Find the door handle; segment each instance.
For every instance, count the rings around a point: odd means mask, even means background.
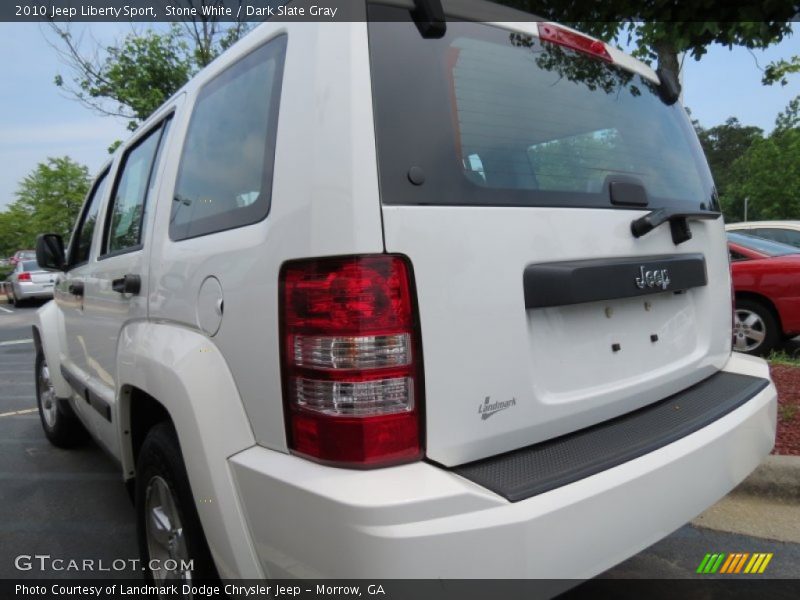
[[[84,296],[84,282],[80,281],[73,281],[68,284],[68,292],[72,295],[81,297]]]
[[[135,295],[139,293],[141,288],[141,279],[139,275],[133,274],[127,274],[122,277],[112,281],[112,290],[121,294],[131,294]]]

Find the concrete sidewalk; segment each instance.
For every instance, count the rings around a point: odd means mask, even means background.
[[[788,542],[800,543],[800,456],[769,456],[761,466],[755,471],[730,494],[696,518],[691,524],[701,527]]]

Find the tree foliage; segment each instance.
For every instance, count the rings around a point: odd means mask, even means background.
[[[134,31],[115,43],[105,47],[82,35],[75,35],[70,27],[51,23],[57,41],[53,43],[67,69],[67,75],[55,75],[55,84],[85,106],[101,114],[121,117],[129,120],[129,128],[133,129],[181,87],[198,71],[207,65],[249,30],[244,22],[221,23],[214,17],[202,15],[201,7],[224,4],[224,0],[178,0],[178,4],[197,7],[198,17],[170,25],[167,29]]]
[[[788,75],[800,72],[800,56],[795,55],[788,60],[782,59],[772,62],[765,68],[762,82],[766,85],[771,85],[775,83],[779,83],[783,86],[788,85]]]
[[[730,220],[742,220],[744,211],[744,199],[748,199],[748,220],[775,219],[800,219],[800,129],[795,128],[786,130],[777,130],[767,138],[756,141],[746,154],[734,163],[731,184],[721,199],[725,211]]]
[[[165,33],[158,33],[151,30],[139,35],[130,33],[116,46],[107,47],[105,57],[96,63],[81,59],[71,87],[60,75],[54,81],[84,104],[100,112],[130,119],[129,128],[134,129],[138,121],[144,119],[188,81],[194,70],[194,65],[189,48],[178,26],[174,23]],[[68,48],[75,47],[70,31],[60,31],[60,37]]]
[[[736,160],[745,154],[753,143],[763,138],[764,133],[761,128],[752,126],[744,126],[734,117],[729,117],[724,124],[705,129],[696,121],[693,122],[710,167],[719,195],[725,195],[733,175],[733,166]]]
[[[721,203],[727,220],[736,221],[744,219],[744,202],[748,200],[748,220],[773,219],[800,219],[800,114],[800,98],[795,98],[776,119],[776,126],[772,133],[765,137],[754,132],[758,129],[738,126],[737,130],[720,139],[727,140],[729,145],[720,154],[728,160],[733,158],[725,171],[725,186],[721,193]],[[749,138],[749,146],[743,148]],[[733,120],[729,119],[726,125],[730,125]]]
[[[90,180],[87,167],[66,157],[50,158],[40,164],[21,181],[16,192],[16,200],[10,204],[6,210],[0,213],[0,256],[7,256],[20,249],[32,248],[39,233],[52,232],[68,237],[89,188]]]
[[[498,2],[528,11],[548,19],[568,24],[585,33],[610,41],[627,37],[627,41],[635,46],[634,55],[648,63],[656,62],[658,66],[677,74],[680,67],[678,58],[683,52],[698,60],[704,55],[711,44],[752,48],[765,48],[780,41],[791,32],[790,21],[797,16],[796,0],[775,0],[765,3],[739,2],[727,0],[698,0],[694,2],[680,2],[676,0],[614,0],[610,2],[598,2],[594,0],[498,0]]]

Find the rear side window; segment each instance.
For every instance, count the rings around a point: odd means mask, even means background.
[[[652,81],[617,66],[526,35],[486,24],[450,21],[442,39],[423,39],[412,21],[402,22],[402,10],[372,4],[369,24],[372,76],[382,200],[390,204],[549,206],[611,208],[609,185],[613,180],[639,184],[646,189],[650,207],[677,207],[693,210],[716,207],[715,192],[708,167],[686,113],[680,105],[665,105]],[[424,172],[424,183],[413,185],[408,174],[413,166]]]
[[[169,120],[158,125],[136,143],[123,157],[106,220],[106,238],[103,255],[111,255],[136,250],[142,246],[142,231],[147,203],[154,180],[153,173],[156,164],[159,147],[169,126]]]
[[[203,87],[198,96],[186,137],[171,211],[170,238],[174,240],[186,239],[254,223],[266,217],[270,205],[277,122],[286,38],[282,36],[253,51]]]
[[[98,177],[92,190],[87,200],[77,228],[73,236],[69,263],[72,268],[88,261],[100,206],[104,196],[109,172],[106,171]]]
[[[758,228],[752,231],[755,235],[783,243],[790,244],[796,246],[800,246],[800,232],[785,229],[773,228]]]

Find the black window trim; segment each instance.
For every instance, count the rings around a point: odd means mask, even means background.
[[[221,227],[209,226],[218,218],[213,216],[198,220],[191,223],[210,223],[204,227],[200,227],[198,232],[187,235],[177,233],[172,221],[173,211],[171,205],[168,232],[170,241],[179,242],[262,223],[271,214],[272,190],[277,139],[277,127],[279,119],[286,56],[288,45],[288,34],[282,31],[240,57],[198,88],[191,109],[191,116],[184,134],[178,168],[172,193],[172,199],[176,197],[178,185],[184,166],[187,139],[195,119],[197,107],[205,90],[227,74],[234,68],[253,54],[271,45],[275,45],[274,51],[278,58],[270,101],[271,110],[268,116],[264,160],[264,170],[262,176],[262,186],[258,196],[250,206],[257,207],[261,201],[265,203],[263,215],[256,219]]]
[[[104,217],[103,232],[100,244],[100,252],[96,261],[108,259],[142,250],[144,246],[144,223],[149,196],[150,187],[157,165],[161,156],[161,152],[166,126],[174,116],[175,112],[173,108],[135,139],[133,143],[126,147],[120,158],[110,195],[107,203]],[[110,252],[107,251],[113,207],[115,203],[115,196],[122,176],[124,172],[129,155],[150,137],[155,131],[159,130],[155,153],[148,172],[145,195],[142,206],[142,214],[140,218],[140,240],[138,244]]]
[[[76,226],[73,232],[67,251],[67,266],[65,272],[69,272],[84,265],[88,264],[91,256],[91,250],[96,232],[93,232],[93,238],[90,244],[89,254],[86,260],[73,264],[72,262],[76,249],[77,238],[85,223],[85,220],[91,204],[99,187],[111,173],[113,163],[108,163],[101,171],[94,181],[92,187],[86,197]],[[102,208],[102,203],[98,209],[98,217]],[[105,200],[101,198],[101,203]]]

